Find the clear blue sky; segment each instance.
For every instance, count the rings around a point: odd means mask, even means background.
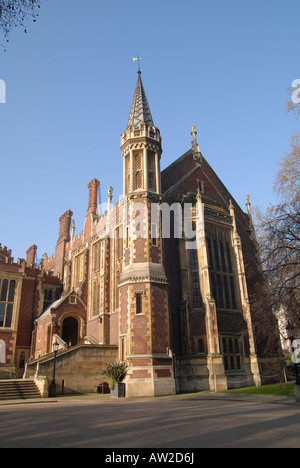
[[[250,194],[252,204],[263,209],[274,200],[272,186],[279,159],[289,151],[289,137],[299,131],[299,121],[283,112],[289,96],[287,89],[294,79],[300,78],[299,59],[299,0],[205,0],[44,0],[37,23],[29,22],[26,35],[21,28],[11,31],[7,52],[0,51],[0,79],[5,80],[7,88],[7,104],[0,104],[1,211],[0,242],[12,249],[15,258],[24,257],[28,247],[34,243],[38,244],[38,258],[44,253],[53,254],[58,234],[58,217],[68,209],[73,210],[77,233],[82,230],[88,199],[87,183],[94,178],[100,179],[102,201],[107,201],[107,189],[113,185],[115,202],[122,191],[122,157],[120,149],[120,135],[126,126],[137,77],[137,65],[131,59],[139,52],[141,58],[142,77],[155,125],[160,129],[163,140],[162,168],[166,167],[190,148],[192,123],[196,125],[198,141],[201,151],[239,204],[244,208],[246,195]]]

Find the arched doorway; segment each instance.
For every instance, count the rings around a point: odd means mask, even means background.
[[[64,319],[62,326],[62,339],[67,343],[68,347],[74,346],[78,344],[78,334],[79,324],[77,319],[71,316]]]

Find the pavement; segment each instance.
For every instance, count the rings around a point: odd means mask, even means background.
[[[251,402],[267,404],[274,404],[298,406],[300,410],[300,404],[297,404],[294,396],[282,396],[241,394],[225,393],[216,393],[209,391],[201,391],[203,392],[162,396],[156,397],[149,397],[113,398],[109,395],[104,395],[95,393],[62,395],[52,398],[28,399],[0,400],[0,406],[39,404],[69,403],[73,404],[78,403],[96,403],[103,404],[108,401],[111,402],[115,401],[122,402],[142,401],[157,401],[161,400],[165,401],[196,400],[202,401],[209,400],[235,401],[246,402]]]

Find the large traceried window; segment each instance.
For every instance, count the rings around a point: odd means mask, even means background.
[[[223,337],[221,343],[224,362],[224,366],[226,371],[236,371],[242,369],[242,361],[241,344],[239,338],[235,337]]]
[[[0,328],[10,328],[12,323],[13,311],[14,302],[15,298],[16,280],[0,279]]]
[[[233,310],[237,310],[237,304],[235,284],[233,264],[232,263],[232,256],[230,242],[226,232],[215,229],[209,229],[207,232],[206,242],[207,242],[208,257],[210,273],[210,277],[212,292],[214,298],[218,309]]]

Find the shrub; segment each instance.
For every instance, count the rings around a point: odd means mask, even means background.
[[[101,367],[99,371],[100,376],[103,377],[107,378],[109,381],[109,388],[113,391],[115,383],[121,383],[125,378],[127,374],[128,367],[126,363],[122,361],[114,361],[116,362],[111,362],[106,365]]]

